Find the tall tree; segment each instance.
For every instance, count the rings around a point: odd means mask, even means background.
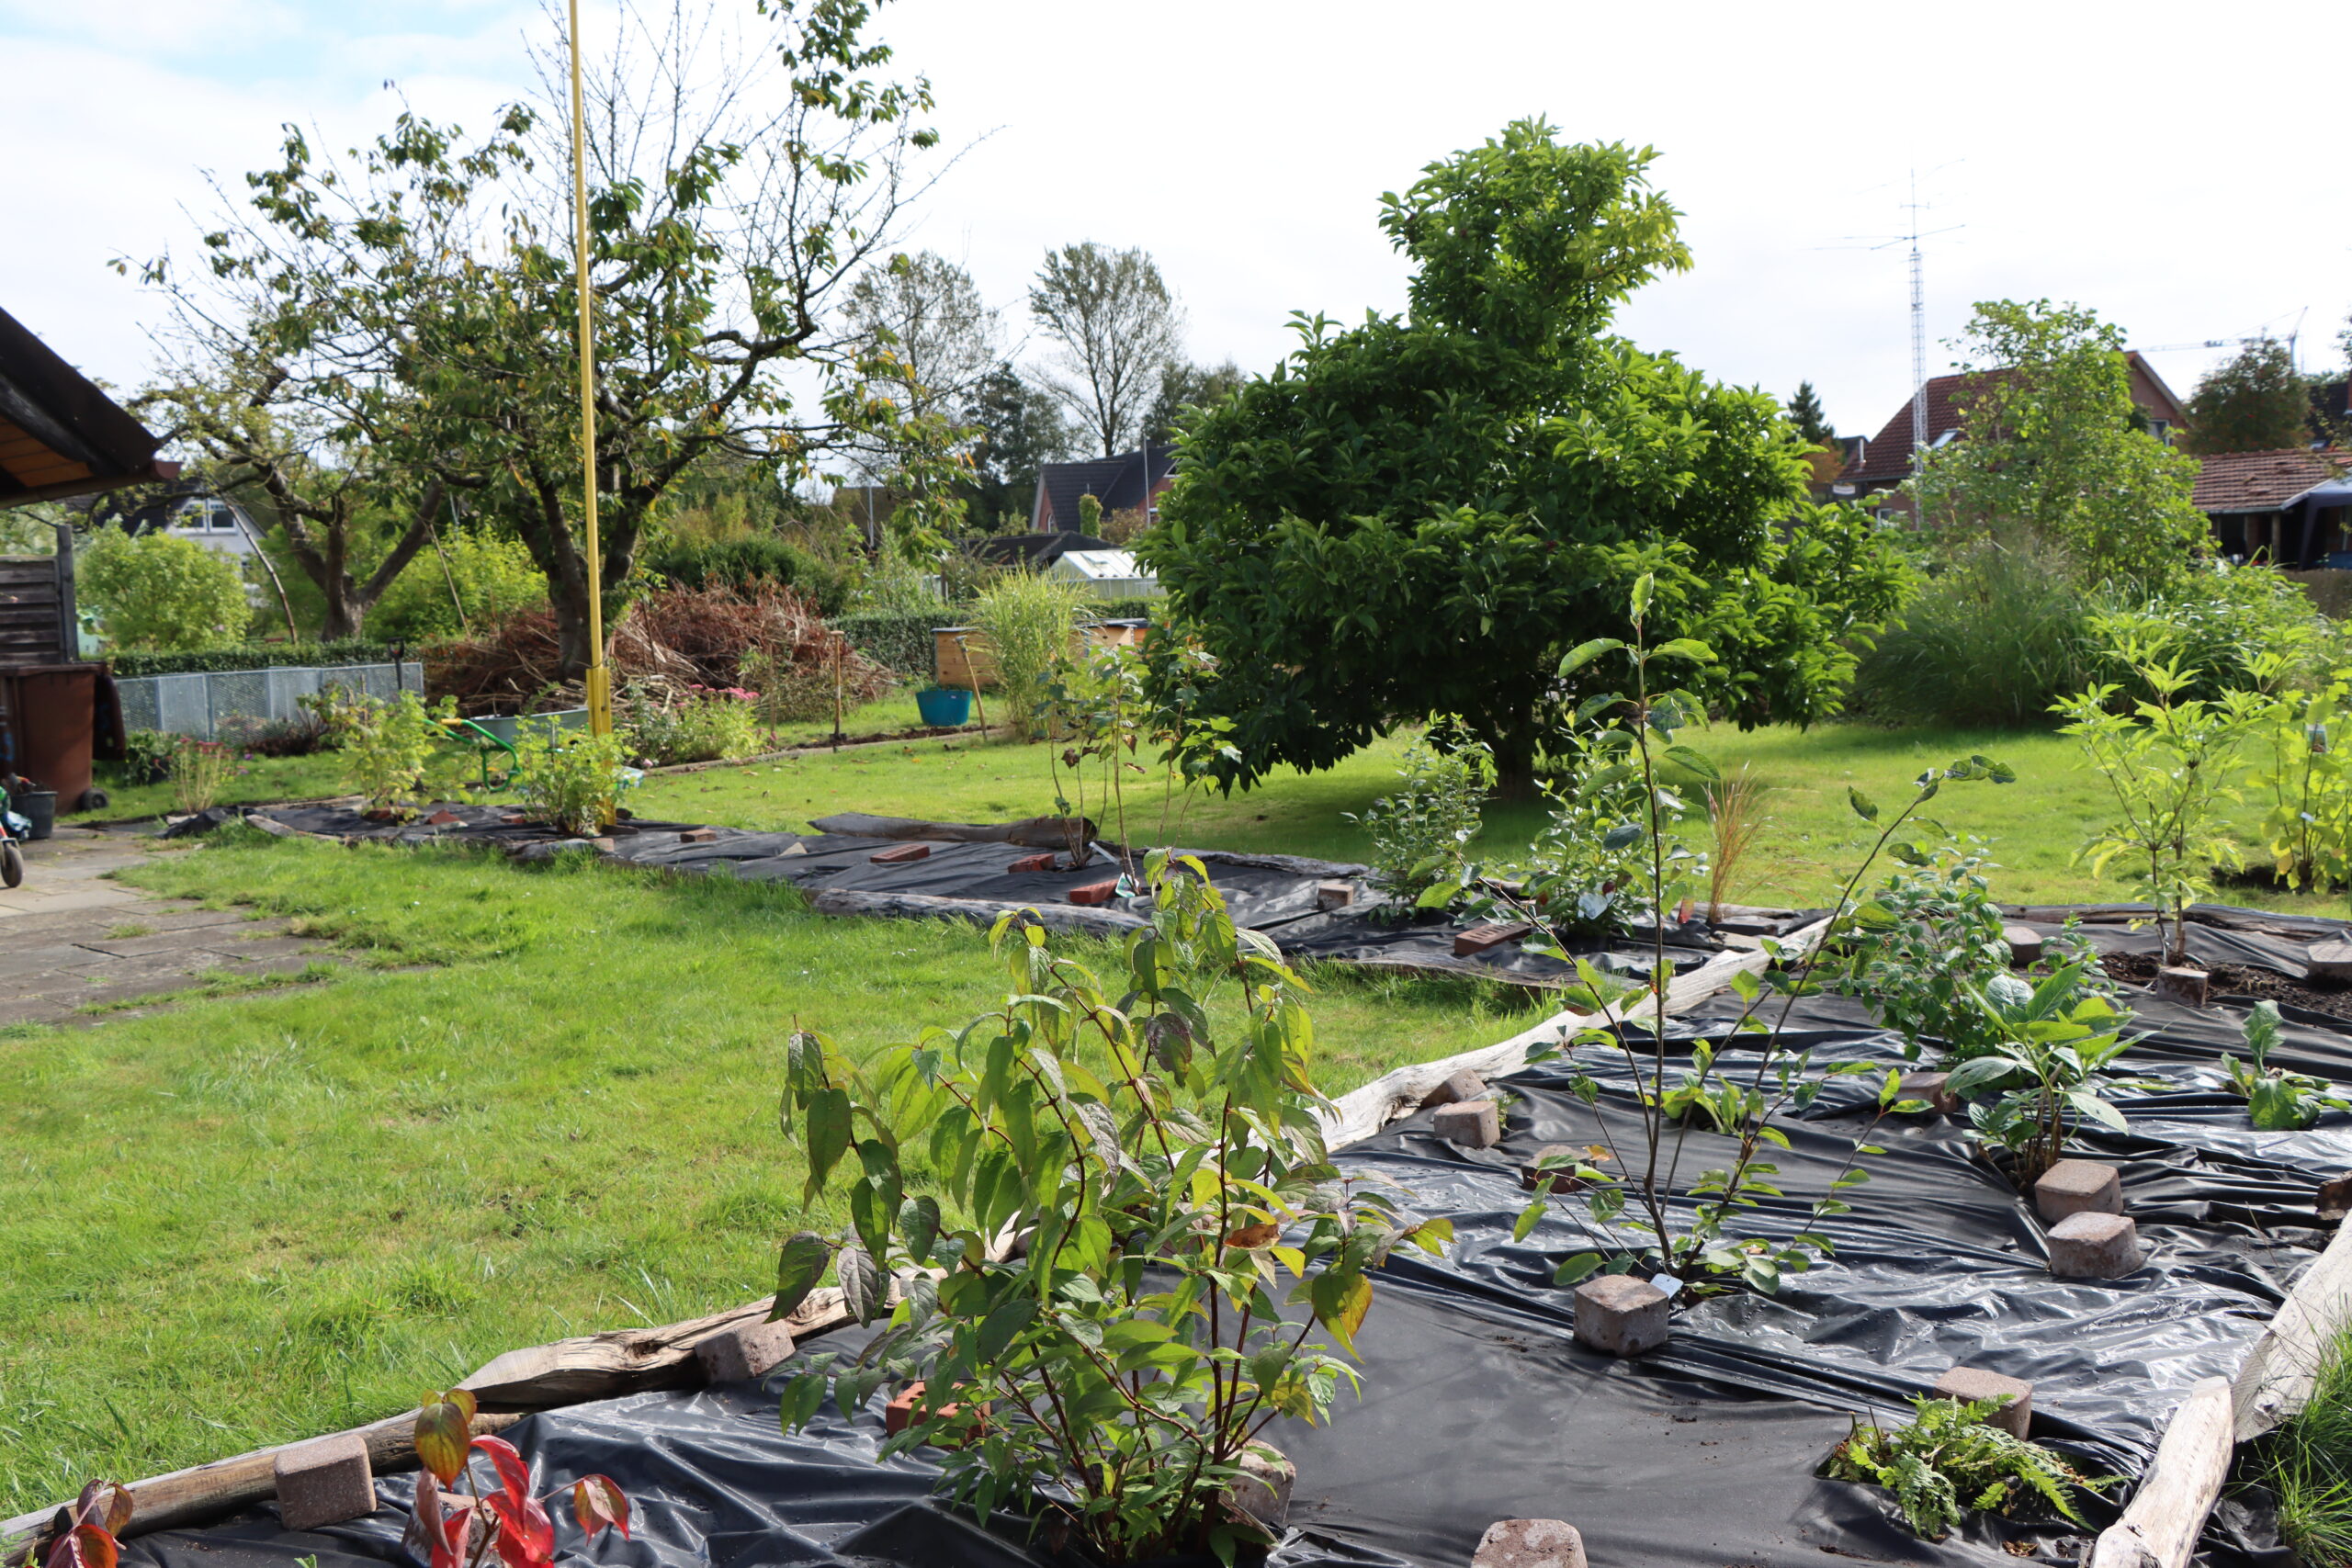
[[[2015,536],[2064,553],[2088,585],[2110,582],[2146,592],[2169,584],[2211,551],[2210,525],[2191,499],[2198,464],[2149,434],[2133,402],[2121,331],[2080,306],[2001,300],[1979,303],[1958,348],[1965,378],[1955,393],[1962,438],[1926,453],[1911,489],[1928,525],[1944,535]]]
[[[1007,517],[1017,518],[1019,527],[1026,527],[1034,508],[1035,486],[1043,465],[1069,458],[1077,437],[1062,412],[1059,399],[1026,380],[1010,365],[999,365],[975,387],[958,414],[959,422],[978,433],[971,452],[973,464],[971,516],[985,530],[1001,532]]]
[[[1181,359],[1182,314],[1151,257],[1141,249],[1113,250],[1091,241],[1050,252],[1029,295],[1031,314],[1057,347],[1056,363],[1061,374],[1045,382],[1062,401],[1073,419],[1107,457],[1134,446],[1141,438],[1145,416],[1159,394],[1164,371]]]
[[[868,0],[762,0],[775,38],[751,41],[714,28],[696,0],[624,4],[617,43],[588,73],[589,253],[596,333],[601,580],[591,583],[581,521],[575,302],[566,82],[559,48],[543,54],[538,101],[509,107],[488,136],[473,140],[411,114],[349,161],[318,157],[300,131],[288,131],[282,165],[251,176],[250,212],[232,214],[205,242],[217,284],[277,302],[262,347],[347,400],[352,428],[394,449],[413,472],[469,493],[472,515],[494,519],[522,539],[548,581],[567,676],[586,669],[591,595],[616,613],[644,526],[670,487],[703,459],[729,455],[792,482],[813,474],[830,457],[880,443],[899,454],[918,518],[960,471],[942,421],[926,422],[887,394],[895,368],[836,307],[852,281],[888,254],[895,217],[910,195],[910,159],[936,138],[917,123],[933,103],[927,82],[887,78],[891,51],[865,37]]]
[[[1236,363],[1229,359],[1218,366],[1205,367],[1187,362],[1170,364],[1163,369],[1159,392],[1144,419],[1146,441],[1163,444],[1175,438],[1185,408],[1211,408],[1236,390],[1246,378]]]
[[[1808,508],[1800,444],[1769,395],[1721,386],[1669,356],[1648,355],[1607,333],[1616,306],[1655,275],[1690,265],[1672,207],[1647,184],[1651,152],[1618,144],[1561,145],[1548,124],[1522,120],[1483,146],[1432,164],[1405,196],[1383,197],[1382,227],[1413,264],[1407,317],[1374,317],[1344,332],[1324,318],[1300,321],[1301,346],[1271,376],[1250,379],[1193,424],[1176,483],[1139,547],[1216,664],[1199,705],[1233,722],[1225,782],[1246,785],[1277,764],[1326,768],[1400,722],[1453,713],[1493,747],[1505,792],[1530,794],[1537,754],[1565,731],[1600,667],[1563,682],[1562,655],[1589,637],[1626,634],[1631,583],[1653,573],[1652,632],[1709,640],[1724,667],[1704,697],[1739,723],[1811,719],[1833,711],[1857,642],[1892,610],[1904,571],[1853,510]]]
[[[2205,373],[2186,406],[2187,428],[2179,443],[2185,450],[2198,455],[2279,449],[2307,445],[2312,438],[2309,380],[2296,371],[2289,345],[2267,336],[2245,344],[2230,361]]]
[[[1810,446],[1826,448],[1835,443],[1837,436],[1834,427],[1829,423],[1810,379],[1803,381],[1787,404],[1788,417]]]
[[[860,344],[875,358],[877,382],[919,412],[956,407],[1003,362],[1000,313],[986,304],[969,273],[932,251],[899,255],[860,276],[849,289],[843,309]]]

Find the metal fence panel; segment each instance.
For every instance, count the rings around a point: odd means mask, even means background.
[[[209,739],[220,738],[224,723],[231,731],[299,716],[299,698],[331,685],[343,685],[379,702],[391,700],[400,690],[424,692],[422,662],[403,661],[396,668],[390,664],[325,667],[279,667],[266,670],[128,678],[117,680],[126,728],[153,729]]]

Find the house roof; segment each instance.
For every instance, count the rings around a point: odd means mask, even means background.
[[[1060,559],[1067,552],[1116,549],[1109,542],[1074,531],[1034,532],[990,536],[973,541],[968,547],[972,556],[998,566],[1015,566],[1030,571],[1041,571]]]
[[[0,508],[86,494],[177,475],[178,465],[155,459],[159,440],[6,311],[0,310]]]
[[[1172,444],[1162,444],[1109,457],[1079,462],[1045,465],[1041,469],[1033,526],[1041,526],[1049,519],[1057,528],[1071,528],[1078,521],[1080,497],[1095,494],[1106,513],[1139,508],[1146,503],[1146,471],[1153,484],[1165,479],[1173,470],[1177,450]]]
[[[1836,477],[1840,483],[1895,483],[1910,477],[1912,463],[1912,402],[1906,400],[1866,445],[1860,457],[1847,463]],[[1931,446],[1961,428],[1962,412],[1959,400],[1987,383],[2014,374],[2007,369],[1932,377],[1926,383],[1926,442]],[[2185,412],[2177,397],[2137,352],[2126,352],[2126,361],[2132,373],[2134,404],[2174,425],[2185,423]]]
[[[2352,463],[2352,453],[2315,451],[2301,447],[2211,455],[2203,458],[2193,492],[2196,506],[2210,513],[2261,513],[2282,510],[2315,487],[2342,477]]]

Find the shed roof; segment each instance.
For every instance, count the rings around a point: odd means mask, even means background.
[[[2294,448],[2211,455],[2203,457],[2193,492],[2196,506],[2210,513],[2261,513],[2279,510],[2295,502],[2308,491],[2340,477],[2352,463],[2352,454]]]
[[[178,465],[155,459],[159,440],[4,310],[0,311],[0,508],[85,494],[178,475]]]

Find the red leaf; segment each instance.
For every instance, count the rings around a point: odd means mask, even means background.
[[[74,1518],[77,1524],[92,1525],[118,1537],[130,1522],[135,1510],[134,1499],[127,1488],[110,1481],[96,1480],[87,1483],[79,1495],[74,1510]]]
[[[488,1501],[499,1516],[501,1528],[495,1548],[505,1568],[548,1568],[553,1560],[555,1540],[552,1521],[538,1501],[526,1495],[517,1501],[511,1494],[493,1495]]]
[[[599,1473],[576,1480],[572,1490],[575,1517],[591,1541],[606,1526],[616,1529],[625,1539],[628,1537],[629,1501],[616,1483]]]
[[[484,1435],[472,1439],[470,1448],[485,1454],[491,1459],[509,1501],[517,1505],[530,1499],[530,1479],[528,1468],[516,1450],[503,1438]]]
[[[48,1568],[117,1568],[119,1553],[116,1540],[109,1532],[94,1525],[77,1525],[59,1539],[47,1559]]]

